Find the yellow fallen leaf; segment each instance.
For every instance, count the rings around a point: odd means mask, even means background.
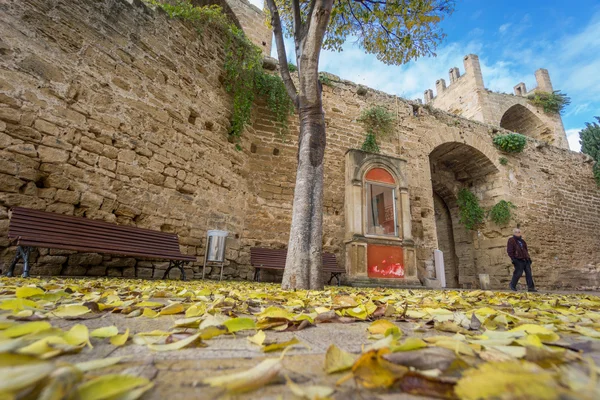
[[[196,342],[201,342],[200,333],[195,334],[183,339],[176,342],[165,344],[148,344],[148,348],[154,351],[169,351],[178,350],[188,346]]]
[[[18,287],[15,294],[17,298],[25,298],[42,295],[45,293],[43,290],[36,287]]]
[[[200,337],[203,340],[207,340],[217,336],[223,335],[228,333],[228,331],[225,327],[221,326],[209,326],[200,330],[199,329]]]
[[[265,345],[262,350],[264,352],[269,352],[278,351],[290,346],[300,343],[300,341],[295,337],[294,337],[290,340],[285,342],[269,344],[270,345]]]
[[[558,340],[561,338],[556,333],[549,329],[543,326],[532,324],[524,324],[510,330],[509,332],[517,332],[521,331],[526,332],[529,334],[534,334],[539,336],[542,341],[553,342]]]
[[[343,310],[346,316],[347,315],[358,319],[363,320],[367,319],[369,314],[365,306],[361,305],[357,306],[358,307]]]
[[[85,344],[77,345],[70,345],[64,338],[57,336],[49,336],[38,340],[24,347],[18,348],[18,353],[38,356],[43,359],[48,359],[64,353],[70,353],[77,352],[83,348]]]
[[[114,326],[110,326],[94,329],[90,334],[90,336],[97,338],[109,338],[117,335],[118,333],[118,329],[117,327],[113,325]]]
[[[31,386],[37,382],[47,377],[55,368],[53,364],[48,362],[42,362],[35,364],[30,364],[19,366],[13,366],[0,368],[0,394],[15,392]]]
[[[304,386],[300,386],[292,381],[286,375],[287,385],[294,395],[300,398],[304,399],[313,400],[324,399],[328,397],[334,393],[335,389],[325,386],[316,385]]]
[[[2,300],[0,303],[0,310],[10,310],[14,312],[30,308],[36,309],[40,307],[33,301],[27,299],[21,298],[17,298],[13,299]]]
[[[91,371],[92,370],[99,369],[114,365],[120,362],[124,357],[107,357],[109,358],[96,359],[78,363],[73,365],[78,369],[83,372]]]
[[[515,342],[524,347],[531,346],[541,348],[544,346],[539,336],[534,334],[530,334],[523,338],[515,340]]]
[[[340,295],[342,296],[336,296],[333,300],[333,304],[338,307],[356,307],[358,304],[354,298],[350,296],[344,295]]]
[[[404,342],[399,345],[393,346],[390,348],[392,352],[409,351],[415,350],[427,347],[427,343],[425,343],[422,339],[413,337],[408,337]]]
[[[129,335],[129,328],[127,328],[124,334],[114,336],[110,338],[110,343],[113,345],[118,347],[123,345],[127,342]]]
[[[295,316],[294,314],[288,311],[278,307],[272,306],[255,315],[259,318],[272,318],[281,319],[294,320]]]
[[[142,314],[143,317],[152,318],[156,317],[159,315],[158,312],[155,311],[150,308],[144,308],[144,310]]]
[[[257,328],[253,319],[249,318],[239,317],[241,318],[235,318],[227,320],[222,324],[227,328],[230,333],[233,333],[244,330],[253,330]]]
[[[482,364],[478,367],[465,371],[455,387],[455,393],[463,400],[498,399],[526,399],[547,400],[558,399],[559,395],[556,376],[552,373],[544,370],[532,363],[521,361],[505,361],[503,362],[491,362]]]
[[[598,339],[600,339],[600,331],[595,330],[587,327],[580,326],[576,328],[576,331],[581,334],[586,336]]]
[[[148,307],[152,308],[159,307],[163,307],[164,305],[163,303],[157,302],[147,301],[143,301],[141,302],[136,304],[137,307]]]
[[[98,400],[111,399],[122,396],[132,391],[141,387],[145,387],[151,383],[148,379],[141,377],[129,375],[123,375],[111,374],[94,378],[80,385],[77,390],[77,394],[80,400]]]
[[[352,373],[356,382],[366,388],[373,389],[382,389],[390,387],[409,370],[408,368],[399,365],[395,365],[385,360],[382,356],[389,353],[389,349],[380,349],[378,350],[373,350],[363,354],[355,363],[352,368]]]
[[[80,324],[76,324],[65,334],[65,338],[68,344],[75,346],[82,345],[87,345],[91,348],[93,347],[89,340],[89,332],[87,326]]]
[[[281,359],[266,359],[254,367],[246,371],[226,375],[215,377],[205,378],[203,382],[213,387],[221,387],[232,393],[239,393],[251,391],[266,385],[275,379],[279,374],[282,368]]]
[[[52,326],[49,322],[45,321],[32,321],[34,322],[29,322],[12,326],[0,332],[0,338],[13,338],[36,333],[50,329]]]
[[[369,325],[370,326],[366,329],[372,334],[385,334],[387,330],[393,328],[397,328],[397,326],[393,323],[389,321],[384,319],[380,319],[375,321]]]
[[[247,338],[250,342],[256,344],[260,346],[262,346],[266,338],[266,333],[265,335],[264,331],[260,330],[253,336]]]
[[[329,346],[325,355],[324,368],[327,374],[344,371],[350,369],[356,360],[357,356],[343,350],[333,344]]]
[[[73,305],[64,305],[59,307],[52,312],[55,316],[63,318],[68,317],[75,317],[83,315],[92,311],[89,308],[82,305],[77,305],[71,304]]]
[[[77,384],[83,379],[83,372],[71,365],[66,365],[59,367],[52,372],[48,378],[48,382],[44,382],[44,386],[36,400],[60,400],[68,398]]]
[[[176,327],[191,328],[198,328],[200,323],[201,323],[202,319],[201,317],[191,317],[187,318],[179,319],[174,322],[174,326]]]
[[[183,304],[179,303],[174,303],[167,306],[160,310],[159,315],[170,315],[182,313],[186,310]]]

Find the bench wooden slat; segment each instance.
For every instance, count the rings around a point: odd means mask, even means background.
[[[18,207],[11,209],[11,218],[9,224],[9,238],[17,241],[18,245],[24,247],[38,247],[111,254],[123,256],[131,256],[147,258],[162,259],[173,261],[169,269],[176,265],[183,272],[182,261],[196,261],[196,257],[182,254],[180,248],[177,234],[121,225],[78,217],[46,212]],[[20,250],[18,254],[25,260],[28,258],[28,251]],[[28,275],[28,267],[25,267],[24,277]],[[12,265],[9,273],[12,274]]]
[[[176,234],[172,233],[163,232],[125,225],[119,225],[103,221],[89,219],[82,217],[72,216],[36,210],[19,207],[11,208],[12,216],[20,217],[18,216],[32,217],[36,216],[41,219],[58,221],[63,222],[73,222],[76,226],[106,227],[112,231],[124,231],[133,233],[138,232],[150,236],[166,237],[166,235],[177,236]]]
[[[278,249],[258,248],[251,248],[251,263],[255,268],[257,272],[255,279],[259,277],[258,273],[260,269],[279,270],[283,270],[285,267],[287,255],[287,249]],[[345,272],[345,268],[337,266],[335,254],[329,253],[323,253],[322,258],[322,272],[331,273],[333,277]],[[339,285],[339,276],[338,279],[337,277]]]

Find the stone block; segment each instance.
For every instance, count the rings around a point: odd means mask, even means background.
[[[106,276],[106,272],[107,268],[104,266],[93,266],[87,268],[87,276]]]
[[[103,199],[103,197],[97,194],[90,192],[84,192],[81,196],[80,205],[84,207],[87,207],[91,209],[99,209],[102,203]]]
[[[72,276],[85,276],[87,272],[87,268],[85,266],[77,265],[68,265],[62,269],[62,273],[63,275]]]
[[[69,157],[67,151],[55,148],[39,145],[38,150],[39,157],[42,162],[49,163],[63,163],[67,161]]]
[[[40,132],[55,136],[59,134],[59,127],[56,125],[50,122],[46,121],[42,119],[36,119],[34,124],[34,128]]]
[[[44,181],[44,186],[47,188],[66,189],[69,187],[69,183],[70,183],[69,179],[63,175],[57,174],[51,174],[45,178]]]
[[[41,255],[37,261],[38,263],[51,264],[56,264],[61,265],[67,261],[67,256],[51,255]]]
[[[440,289],[442,288],[441,283],[441,281],[436,278],[424,278],[425,282],[425,286],[428,288],[436,289]]]
[[[104,262],[104,264],[108,267],[134,267],[136,264],[136,259],[134,258],[114,258],[109,261]]]
[[[54,199],[57,201],[69,204],[78,204],[80,200],[80,196],[81,194],[79,192],[61,189],[59,189],[56,193]]]
[[[61,275],[62,269],[62,265],[58,264],[43,264],[37,263],[31,267],[31,275],[36,276],[34,275],[51,276],[56,276]]]
[[[62,203],[59,202],[48,205],[46,208],[46,211],[60,214],[69,215],[73,215],[74,211],[74,205],[70,204]]]
[[[123,272],[122,268],[110,267],[107,270],[107,276],[112,277],[121,277],[123,273]]]
[[[122,275],[123,277],[132,278],[136,277],[136,268],[134,267],[126,267],[122,269]]]
[[[141,267],[138,266],[136,269],[136,277],[140,278],[149,279],[153,277],[153,272],[154,272],[153,268]]]
[[[21,180],[10,175],[0,174],[0,186],[1,190],[8,192],[19,192],[19,188],[25,185],[25,182]]]
[[[72,266],[73,265],[99,265],[103,260],[102,255],[97,253],[77,253],[69,256],[68,265]]]
[[[33,144],[25,143],[21,143],[23,144],[18,144],[10,146],[7,147],[6,150],[12,152],[24,155],[30,157],[34,158],[37,157],[38,153]]]

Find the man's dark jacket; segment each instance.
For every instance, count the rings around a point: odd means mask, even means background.
[[[530,260],[530,258],[525,240],[521,238],[517,239],[514,235],[508,239],[507,248],[507,252],[509,256],[512,260],[516,259],[523,260]],[[521,242],[522,246],[518,243]]]

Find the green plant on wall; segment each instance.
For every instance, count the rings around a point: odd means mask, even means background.
[[[361,116],[356,120],[363,125],[366,133],[365,140],[362,146],[361,150],[377,153],[381,152],[377,143],[377,137],[384,137],[391,134],[393,131],[395,119],[394,115],[384,107],[379,105],[375,105],[362,111]]]
[[[469,190],[463,187],[458,194],[457,201],[460,217],[459,222],[465,226],[468,230],[472,230],[482,224],[484,220],[485,214],[484,210],[480,207],[478,198]]]
[[[516,133],[508,133],[510,134],[498,135],[493,138],[493,143],[500,149],[505,152],[512,153],[519,153],[523,151],[526,145],[527,141],[526,136]]]
[[[561,114],[567,106],[571,103],[571,99],[565,94],[558,90],[551,92],[535,91],[535,92],[527,96],[530,103],[538,107],[543,108],[544,112],[549,113]]]
[[[514,204],[509,201],[502,200],[495,204],[489,212],[489,216],[492,221],[498,225],[505,225],[511,220],[512,214],[512,210],[516,208]]]
[[[500,157],[499,159],[499,163],[502,165],[507,165],[508,163],[508,159],[505,157]]]
[[[226,39],[226,44],[224,68],[225,72],[224,83],[226,91],[232,95],[233,105],[229,134],[239,149],[239,139],[246,125],[250,122],[253,105],[256,96],[260,96],[265,98],[270,111],[275,114],[275,119],[280,125],[282,133],[286,132],[288,117],[294,112],[294,105],[286,92],[282,79],[277,75],[271,75],[265,72],[262,67],[262,51],[248,39],[242,30],[235,26],[222,11],[220,7],[215,5],[199,7],[193,6],[188,0],[181,0],[174,2],[166,2],[159,0],[144,0],[149,4],[162,9],[172,18],[177,18],[193,23],[199,33],[208,26],[214,27],[223,32]]]
[[[585,123],[586,127],[579,132],[581,148],[582,152],[589,155],[595,162],[593,169],[594,177],[599,187],[600,185],[600,117],[595,117],[597,122]]]

